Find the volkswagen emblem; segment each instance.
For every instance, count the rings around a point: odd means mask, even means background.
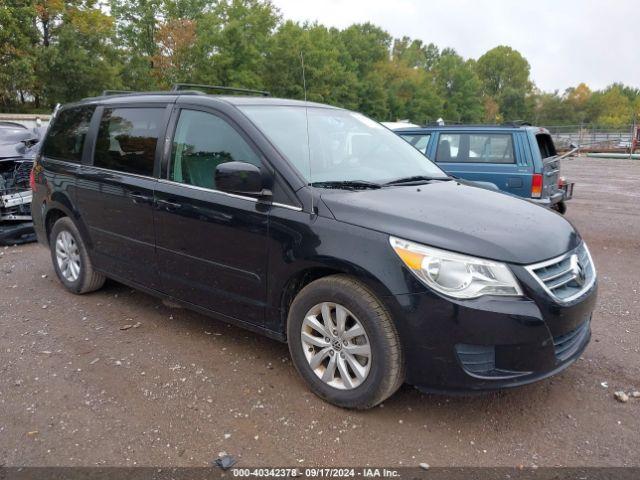
[[[581,264],[577,255],[573,254],[570,258],[570,270],[573,276],[576,283],[581,287],[585,284],[586,279],[584,270]]]

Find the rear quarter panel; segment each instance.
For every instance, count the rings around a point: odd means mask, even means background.
[[[54,210],[58,210],[73,219],[83,235],[86,239],[86,231],[81,224],[75,205],[76,191],[76,180],[81,164],[66,162],[42,157],[36,164],[34,175],[37,189],[33,192],[32,209],[32,214],[34,226],[39,242],[44,244],[48,244],[46,225],[47,218]]]

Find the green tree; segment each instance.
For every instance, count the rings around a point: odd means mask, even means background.
[[[507,46],[499,46],[490,50],[480,57],[476,63],[476,70],[482,83],[484,95],[494,98],[500,107],[500,113],[503,119],[512,120],[525,118],[528,114],[527,96],[532,92],[533,85],[529,78],[530,72],[530,66],[526,59],[517,51]]]
[[[199,65],[198,81],[238,87],[265,88],[264,76],[267,63],[267,57],[274,32],[280,21],[280,14],[269,1],[255,0],[220,0],[216,6],[199,20],[198,39],[195,47],[198,51]]]
[[[588,121],[588,113],[587,109],[592,95],[592,92],[588,86],[584,83],[580,83],[578,86],[566,89],[563,96],[564,104],[571,113],[571,118],[570,123],[581,124]]]
[[[431,73],[421,69],[411,67],[402,62],[393,61],[379,64],[378,73],[387,89],[387,103],[389,112],[387,118],[379,118],[379,120],[393,120],[406,119],[418,123],[425,123],[435,120],[441,115],[443,102],[436,92],[434,77]]]
[[[437,62],[440,55],[438,47],[432,43],[428,44],[424,44],[421,40],[413,40],[409,37],[404,36],[400,39],[395,39],[393,43],[392,54],[393,59],[401,62],[410,67],[420,68],[429,71],[433,69]]]
[[[438,95],[443,99],[443,107],[442,118],[458,122],[473,123],[482,121],[484,112],[481,93],[481,83],[475,71],[473,63],[469,61],[465,62],[455,51],[449,51],[441,55],[435,66],[435,83]]]
[[[342,43],[344,46],[360,77],[368,75],[374,68],[377,63],[389,60],[389,50],[391,46],[392,39],[389,33],[370,23],[363,24],[355,24],[338,33]]]
[[[534,123],[541,125],[557,125],[572,123],[572,112],[569,108],[568,102],[559,96],[557,91],[553,93],[540,93],[535,96],[534,117]]]
[[[384,78],[378,74],[378,67],[374,66],[374,69],[365,77],[359,80],[358,85],[358,105],[357,109],[364,114],[380,121],[384,121],[392,118],[389,108],[389,96]],[[384,65],[383,61],[378,65]]]
[[[28,100],[35,109],[48,108],[59,102],[64,102],[99,93],[102,89],[118,84],[119,66],[113,45],[114,33],[112,18],[105,13],[97,2],[92,0],[37,0],[17,2],[10,0],[0,5],[0,56],[2,60],[0,71],[0,94],[3,105],[18,104],[24,110]]]
[[[42,94],[49,106],[59,102],[69,102],[84,97],[99,94],[103,89],[119,87],[119,64],[113,44],[114,31],[112,18],[103,12],[97,3],[89,1],[75,3],[65,2],[63,9],[56,11],[56,22],[51,22],[52,16],[48,14],[47,34],[43,36],[42,48],[39,49],[36,67],[36,73],[42,84]]]
[[[122,74],[122,81],[129,89],[136,90],[152,89],[156,87],[156,77],[150,74],[154,66],[153,58],[157,53],[157,34],[163,14],[164,0],[110,0],[110,10],[116,24],[116,42],[123,65]]]
[[[344,61],[348,54],[336,31],[317,24],[299,24],[288,20],[278,30],[273,37],[271,47],[266,59],[266,83],[274,95],[300,99],[305,97],[302,72],[301,51],[304,60],[307,95],[308,100],[327,103],[350,108],[357,108],[357,74],[348,68]]]
[[[585,83],[565,90],[564,94],[537,91],[531,81],[529,63],[520,53],[507,46],[495,47],[477,60],[463,59],[451,48],[440,49],[435,45],[405,36],[394,40],[386,31],[371,23],[355,24],[341,30],[320,25],[283,22],[277,8],[267,0],[6,0],[0,3],[0,104],[3,110],[48,109],[57,102],[72,101],[111,88],[146,90],[169,87],[174,82],[188,82],[269,89],[280,97],[305,98],[300,55],[304,54],[308,99],[359,110],[379,120],[406,118],[420,123],[441,117],[458,122],[497,121],[529,118],[543,124],[580,124],[592,122],[618,127],[627,125],[640,114],[640,89],[617,83],[593,93]]]
[[[34,89],[36,79],[34,70],[35,56],[35,48],[39,39],[39,32],[35,26],[36,16],[35,5],[31,2],[7,0],[0,5],[0,105],[5,109],[12,109],[17,102],[24,106],[27,98]]]
[[[621,127],[631,124],[633,120],[634,106],[628,95],[628,89],[627,92],[621,84],[612,84],[603,91],[594,93],[591,98],[591,115],[593,116],[595,123],[606,126],[613,127]]]
[[[377,64],[389,61],[390,50],[392,39],[388,33],[380,28],[369,23],[356,24],[336,33],[347,55],[344,65],[350,71],[356,72],[357,80],[356,92],[357,98],[356,109],[375,118],[385,119],[388,114],[387,93],[383,81],[375,72]]]

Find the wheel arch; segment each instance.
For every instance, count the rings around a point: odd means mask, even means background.
[[[54,224],[61,218],[65,217],[69,217],[77,227],[84,242],[89,246],[90,244],[90,238],[85,224],[81,220],[80,216],[74,208],[66,195],[60,195],[53,198],[44,205],[43,222],[47,245],[49,242],[49,237]]]
[[[362,283],[374,293],[382,303],[385,303],[383,298],[391,294],[382,282],[361,267],[344,262],[331,262],[331,265],[323,265],[311,266],[301,269],[290,275],[280,291],[280,296],[278,305],[279,315],[278,321],[279,325],[278,330],[284,333],[286,341],[286,335],[288,316],[291,304],[300,291],[309,284],[318,279],[333,275],[346,275]]]

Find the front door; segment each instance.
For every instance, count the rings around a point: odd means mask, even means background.
[[[263,169],[264,164],[260,156],[226,118],[210,111],[183,108],[178,112],[166,179],[159,181],[155,194],[156,243],[159,268],[164,291],[173,297],[230,317],[256,325],[263,325],[267,283],[267,243],[269,223],[269,206],[250,197],[227,194],[216,189],[214,174],[217,165],[224,162],[239,161],[252,163]]]
[[[155,107],[121,107],[103,108],[96,137],[92,164],[82,166],[77,183],[77,198],[80,214],[89,230],[93,262],[97,268],[117,277],[154,289],[159,289],[159,277],[156,266],[155,249],[155,236],[153,216],[153,195],[157,180],[154,175],[157,142],[166,120],[165,106]]]

